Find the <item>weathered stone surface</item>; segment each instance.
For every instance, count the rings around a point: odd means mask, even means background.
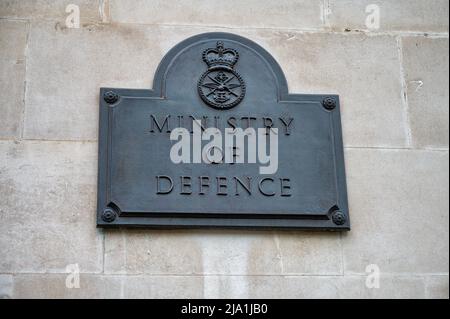
[[[438,275],[436,276],[427,276],[425,279],[426,298],[435,299],[448,299],[449,297],[449,276],[447,275]]]
[[[329,234],[321,236],[314,234],[298,232],[280,233],[237,231],[168,231],[116,231],[112,230],[106,232],[105,246],[105,272],[115,274],[192,274],[215,275],[250,275],[273,274],[340,274],[342,270],[339,238],[339,234]]]
[[[367,276],[346,276],[342,279],[342,283],[339,289],[339,298],[352,299],[421,299],[425,298],[424,280],[420,277],[414,276],[403,276],[381,275],[379,279],[379,287],[367,286]]]
[[[118,232],[113,231],[107,232],[106,239],[105,272],[120,273],[173,274],[226,274],[235,273],[244,274],[248,272],[252,243],[261,241],[271,248],[272,255],[260,265],[256,259],[252,265],[268,272],[281,272],[275,249],[275,244],[271,237],[265,240],[266,236],[243,232],[226,234],[222,232],[207,232],[203,234],[199,231],[152,231],[151,235],[143,231],[130,231]],[[264,255],[264,250],[259,253]]]
[[[156,0],[150,5],[144,0],[133,1],[119,0],[110,0],[111,18],[113,22],[182,25],[194,25],[246,27],[278,28],[317,29],[323,27],[323,19],[322,2],[313,0],[301,0],[297,1],[281,0],[276,2],[265,0],[251,0],[247,1],[231,0],[224,2],[197,0],[187,1],[165,0]]]
[[[352,224],[352,231],[343,235],[345,273],[364,273],[367,265],[376,264],[382,273],[439,273],[448,272],[449,258],[449,201],[448,197],[449,181],[448,152],[435,151],[387,150],[374,150],[352,149],[346,151],[347,178]]]
[[[196,299],[203,298],[203,285],[204,277],[200,276],[127,276],[126,278],[122,277],[124,281],[124,297],[134,299],[172,299],[176,298],[187,299]]]
[[[11,275],[0,275],[0,299],[8,299],[12,298],[13,284],[13,276]]]
[[[21,274],[14,276],[14,298],[31,298],[35,299],[46,298],[85,298],[89,299],[94,298],[131,298],[135,299],[148,298],[156,299],[185,298],[203,298],[203,277],[199,276],[120,276],[81,274],[79,278],[79,288],[68,288],[66,281],[72,284],[71,278],[68,278],[66,274]]]
[[[99,298],[104,299],[115,298],[119,298],[123,297],[123,278],[111,276],[107,276],[86,274],[81,274],[79,278],[79,288],[76,288],[70,278],[65,274],[22,274],[14,276],[14,298],[19,299],[28,299],[57,298],[76,299],[80,298],[87,299]]]
[[[80,10],[80,23],[98,22],[101,18],[100,13],[100,9],[104,0],[98,0],[94,1],[90,0],[70,0],[72,1],[56,0],[51,1],[45,0],[2,0],[0,3],[0,18],[11,18],[40,19],[57,20],[64,24],[66,18],[70,13],[66,13],[66,8],[70,3],[78,6]]]
[[[404,147],[406,142],[406,130],[405,111],[402,101],[401,88],[400,64],[397,44],[395,38],[387,36],[368,37],[364,35],[319,34],[283,33],[271,34],[259,32],[250,34],[250,38],[263,45],[280,63],[286,75],[291,93],[336,93],[340,95],[344,142],[346,146],[365,146]]]
[[[7,138],[15,138],[21,136],[22,118],[24,107],[25,65],[25,52],[27,43],[28,25],[25,21],[16,21],[0,20],[0,98],[1,102],[0,107],[0,137]]]
[[[341,265],[338,234],[333,234],[329,236],[315,236],[315,234],[302,232],[267,232],[224,231],[197,235],[197,242],[201,245],[202,255],[202,274],[241,275],[282,274],[327,273],[340,273]],[[327,251],[322,254],[316,254],[318,246]],[[320,267],[312,267],[312,264],[321,265]]]
[[[289,298],[425,298],[424,280],[420,277],[398,276],[381,276],[379,288],[366,288],[366,276],[217,276],[117,276],[80,274],[80,288],[66,288],[67,274],[22,274],[14,276],[13,285],[10,278],[7,279],[8,291],[14,290],[12,297],[17,298],[88,298],[154,298],[158,299],[183,298],[271,298],[277,299]],[[441,289],[430,297],[442,298],[446,291]]]
[[[304,276],[300,277],[291,276],[287,277],[270,277],[262,276],[249,278],[247,297],[250,298],[274,298],[279,299],[292,298],[296,299],[305,298],[315,298],[319,296],[322,298],[336,298],[339,296],[338,291],[341,284],[342,278],[333,276],[315,277]]]
[[[218,277],[214,276],[210,277],[205,277],[204,286],[205,298],[276,298],[274,299],[299,298],[327,298],[331,299],[344,298],[424,298],[424,284],[422,278],[412,277],[406,277],[382,276],[380,279],[380,284],[379,288],[366,288],[366,276],[247,276],[224,276]]]
[[[342,29],[361,30],[367,30],[366,19],[370,12],[366,14],[366,7],[369,5],[377,5],[380,9],[380,27],[379,31],[405,31],[428,32],[448,32],[448,25],[449,3],[447,0],[432,0],[430,1],[416,0],[329,0],[328,13],[328,17],[330,25],[333,29],[344,30]]]
[[[4,141],[0,143],[0,257],[0,272],[16,273],[25,272],[65,272],[68,264],[78,264],[81,272],[99,272],[102,268],[102,236],[95,227],[96,181],[96,169],[97,147],[95,143],[25,142],[17,143]]]
[[[337,275],[341,274],[343,270],[342,265],[340,235],[339,233],[319,233],[315,232],[311,233],[298,231],[299,232],[277,232],[274,239],[277,247],[283,274],[287,275],[304,274],[318,274]],[[253,250],[257,251],[259,247],[255,246]]]
[[[105,272],[116,274],[190,274],[201,273],[201,251],[187,231],[155,231],[125,230],[121,231],[113,230],[105,230]]]
[[[52,26],[41,24],[33,28],[30,47],[32,55],[29,64],[29,88],[27,92],[27,104],[25,128],[25,137],[30,138],[73,139],[96,139],[98,122],[98,87],[103,86],[150,88],[153,74],[163,54],[180,41],[194,34],[215,30],[198,29],[188,30],[170,27],[159,28],[140,26],[112,26],[78,30],[55,30]],[[286,73],[291,93],[341,93],[344,140],[345,144],[351,146],[404,146],[406,142],[405,114],[402,102],[399,58],[395,39],[388,37],[375,37],[316,34],[299,34],[272,32],[243,31],[236,30],[236,33],[250,38],[261,44],[279,60]],[[50,52],[39,49],[52,44],[54,49]],[[76,42],[76,49],[71,49]],[[366,89],[369,84],[371,91]]]
[[[449,39],[438,39],[419,37],[408,37],[402,39],[405,80],[407,86],[409,118],[413,145],[416,147],[443,147],[448,148],[449,144]]]
[[[45,23],[32,24],[27,79],[29,83],[26,100],[25,137],[32,139],[38,138],[64,140],[97,140],[98,120],[98,89],[103,86],[112,87],[150,88],[155,71],[164,53],[186,36],[194,35],[195,30],[181,31],[172,30],[162,33],[158,28],[125,25],[117,26],[110,25],[92,26],[79,29],[66,29],[54,28],[53,24]],[[45,49],[52,46],[50,51]]]
[[[200,246],[201,256],[202,274],[260,274],[281,273],[281,263],[280,256],[273,237],[271,233],[267,232],[227,231],[222,231],[216,232],[212,231],[210,232],[197,233],[195,240],[196,244]]]
[[[72,278],[68,278],[66,274],[21,274],[14,276],[14,298],[30,298],[34,299],[47,298],[64,298],[68,299],[77,298],[101,298],[105,299],[112,298],[131,298],[136,299],[147,298],[158,299],[181,298],[202,298],[203,294],[203,278],[200,276],[120,276],[81,274],[79,278],[79,288],[70,288],[73,283]],[[65,285],[68,281],[69,286]]]

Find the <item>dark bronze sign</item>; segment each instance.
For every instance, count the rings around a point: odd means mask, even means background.
[[[98,209],[97,224],[102,227],[223,227],[290,228],[337,230],[350,230],[348,210],[341,129],[339,99],[337,95],[315,95],[289,94],[286,80],[280,67],[269,53],[250,40],[228,33],[209,33],[192,37],[175,46],[162,60],[155,75],[152,90],[100,88],[100,101]]]

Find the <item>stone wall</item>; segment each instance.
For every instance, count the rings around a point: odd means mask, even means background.
[[[168,0],[139,1],[115,0],[90,1],[86,0],[0,0],[0,295],[7,298],[78,297],[168,298],[172,297],[207,298],[223,297],[254,298],[380,298],[449,298],[449,87],[448,0],[229,0],[225,2],[197,0],[184,1]],[[347,233],[288,231],[190,230],[104,230],[95,228],[96,208],[98,93],[101,86],[139,88],[150,88],[159,61],[170,48],[188,36],[211,31],[225,31],[248,37],[272,53],[284,70],[292,93],[338,93],[341,98],[346,165],[352,230]],[[72,3],[80,6],[80,28],[67,28],[65,8]],[[380,7],[380,27],[368,29],[366,7],[374,3]],[[367,288],[368,272],[374,269],[381,271],[379,288]],[[67,276],[73,269],[80,271],[80,288],[65,285],[77,282]]]

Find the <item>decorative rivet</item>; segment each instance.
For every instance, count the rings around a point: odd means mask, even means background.
[[[322,103],[323,107],[328,110],[333,110],[336,106],[336,101],[335,99],[331,97],[328,97],[324,99]]]
[[[117,102],[119,98],[118,94],[112,91],[107,91],[109,92],[105,92],[103,97],[105,101],[109,104],[113,104]]]
[[[115,211],[114,210],[110,208],[106,208],[102,213],[101,217],[103,221],[108,222],[108,223],[112,222],[116,219],[117,215]]]
[[[346,223],[346,216],[343,212],[339,211],[335,211],[332,216],[332,221],[337,225],[342,225]]]

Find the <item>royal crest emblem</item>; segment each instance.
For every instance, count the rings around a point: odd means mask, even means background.
[[[218,41],[216,47],[207,49],[203,53],[203,61],[208,65],[208,69],[201,77],[198,83],[198,92],[203,101],[210,106],[219,109],[229,109],[239,104],[245,96],[245,84],[241,76],[234,70],[234,66],[237,62],[239,58],[239,54],[236,50],[229,48],[225,48],[223,41]]]

